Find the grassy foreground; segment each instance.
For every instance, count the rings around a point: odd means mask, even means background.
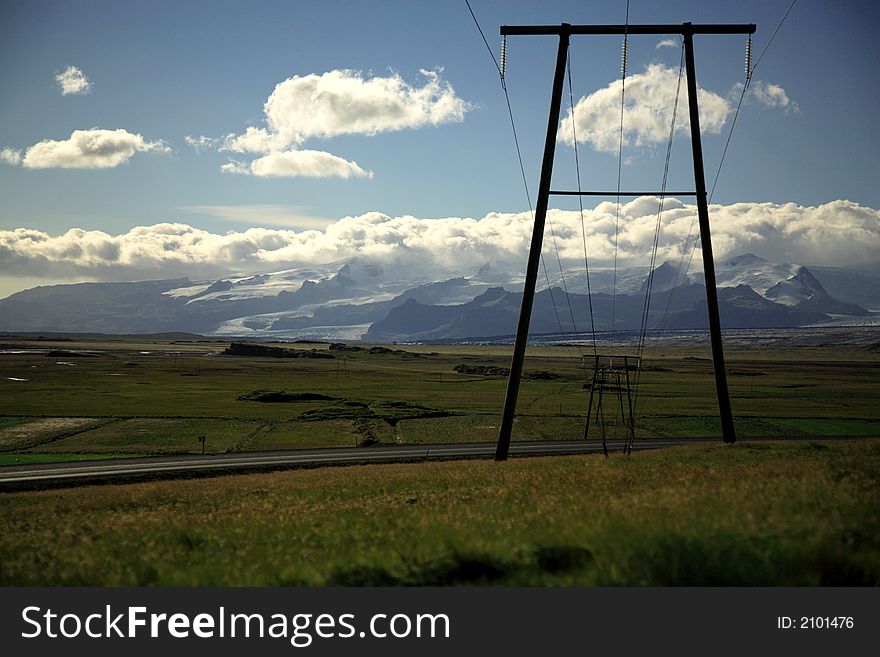
[[[880,585],[880,440],[690,446],[631,455],[520,459],[503,464],[477,461],[330,468],[194,480],[0,494],[0,583],[7,585],[398,585]]]

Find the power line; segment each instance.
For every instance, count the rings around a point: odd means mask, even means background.
[[[597,354],[596,335],[589,268],[587,246],[584,219],[584,212],[582,192],[576,129],[575,122],[575,107],[573,99],[573,91],[571,74],[570,57],[567,60],[567,72],[570,102],[573,146],[575,158],[579,208],[579,215],[582,235],[588,302],[594,358]]]
[[[665,195],[660,197],[648,279],[646,287],[637,353],[637,367],[634,379],[634,393],[632,401],[632,410],[633,416],[637,407],[639,386],[642,369],[642,358],[644,353],[650,310],[652,293],[661,226],[662,215],[664,207]],[[666,156],[662,181],[661,190],[666,191],[671,158],[678,107],[680,95],[682,74],[684,66],[684,46],[682,42],[679,73],[666,151]]]
[[[534,212],[526,176],[513,113],[508,90],[503,72],[488,42],[476,16],[468,0],[464,1],[488,51],[498,73],[505,98],[521,175],[530,213],[534,219]],[[571,347],[568,343],[567,337],[560,317],[543,253],[539,256],[547,284],[549,296],[551,301],[559,330],[567,349],[570,353]],[[560,275],[568,303],[574,330],[576,331],[576,326],[570,298],[568,294],[555,237],[555,232],[552,225],[552,221],[548,221],[560,269]]]
[[[745,96],[750,86],[751,79],[758,64],[763,59],[772,43],[797,1],[793,0],[780,20],[767,43],[750,69],[747,73],[722,153],[713,181],[707,202],[711,203],[730,144],[732,137]],[[687,264],[682,273],[681,264],[674,280],[674,286],[667,300],[667,306],[661,321],[660,332],[665,332],[668,320],[668,314],[672,306],[674,306],[673,299],[677,302],[680,292],[680,288],[686,281],[694,257],[696,244],[696,236],[691,243],[691,238],[697,214],[693,213],[684,246],[683,255],[687,253]],[[683,266],[685,258],[681,259]],[[690,241],[692,246],[687,247]]]
[[[765,46],[753,65],[751,71],[753,74],[754,70],[763,58],[776,36],[797,1],[798,0],[793,0],[785,13]]]
[[[468,9],[487,49],[492,60],[502,79],[502,87],[503,85],[503,77],[500,66],[491,47],[488,42],[476,16],[471,7],[468,0],[464,0]]]
[[[617,278],[619,238],[620,191],[621,187],[622,161],[622,151],[625,99],[625,85],[627,64],[629,0],[626,0],[626,7],[621,62],[621,90],[619,135],[617,173],[617,192],[615,210],[615,228],[611,308],[611,342],[610,349],[612,356],[614,351],[614,337],[616,313]]]
[[[652,290],[660,236],[662,215],[664,207],[665,196],[661,196],[659,203],[648,278],[646,288],[637,354],[640,359],[644,349],[646,337]],[[675,126],[680,95],[681,81],[684,64],[684,51],[682,47],[677,85],[666,151],[666,155],[661,186],[662,193],[666,191],[674,137]]]

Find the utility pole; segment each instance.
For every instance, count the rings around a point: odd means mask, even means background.
[[[558,50],[556,63],[540,181],[535,211],[534,223],[517,331],[506,392],[504,409],[496,451],[496,460],[503,460],[507,458],[527,342],[541,252],[546,214],[548,209],[557,131],[569,44],[568,24],[562,24],[560,28]]]
[[[723,439],[725,443],[734,443],[736,438],[727,382],[718,303],[715,271],[708,211],[708,204],[702,151],[696,77],[693,47],[693,32],[685,32],[683,36],[686,68],[690,125],[693,155],[693,162],[704,274],[713,366]]]
[[[735,434],[726,378],[708,214],[708,209],[700,134],[698,104],[693,49],[693,34],[754,34],[755,24],[726,24],[574,25],[563,23],[559,25],[501,26],[501,35],[555,35],[560,38],[550,102],[547,131],[531,241],[522,301],[495,457],[496,461],[507,460],[532,311],[546,216],[550,195],[615,196],[637,196],[662,192],[586,192],[554,191],[550,188],[564,77],[571,35],[657,35],[680,34],[684,39],[696,192],[676,192],[676,196],[695,196],[697,200],[714,370],[724,442],[735,442]]]

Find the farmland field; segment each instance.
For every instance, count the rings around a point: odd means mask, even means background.
[[[283,344],[283,348],[321,352],[333,358],[278,358],[223,355],[227,342],[30,341],[17,339],[0,347],[0,454],[5,462],[76,458],[113,455],[247,451],[399,443],[490,441],[496,438],[506,382],[505,376],[458,373],[455,367],[508,367],[510,347],[409,345],[391,349],[330,350],[326,344]],[[880,353],[870,347],[849,347],[727,348],[730,389],[738,436],[749,437],[880,435]],[[638,439],[717,435],[719,431],[711,365],[705,347],[659,346],[651,350],[635,397]],[[525,373],[549,373],[557,378],[533,378],[522,382],[513,440],[583,438],[587,398],[581,348],[566,346],[530,348]],[[622,417],[606,411],[608,436],[622,436]],[[604,407],[615,409],[619,400],[613,394]],[[595,422],[590,437],[600,438]]]

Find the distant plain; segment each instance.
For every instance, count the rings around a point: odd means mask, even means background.
[[[510,347],[485,345],[404,345],[383,353],[332,350],[333,358],[271,358],[222,355],[229,342],[15,341],[0,345],[0,461],[4,464],[32,460],[201,452],[203,436],[206,453],[401,443],[493,441],[496,437],[507,377],[462,374],[453,370],[458,365],[508,367]],[[869,346],[825,347],[749,347],[727,349],[729,383],[738,436],[749,437],[880,435],[880,352]],[[638,439],[717,435],[719,431],[711,363],[707,348],[664,345],[649,348],[635,398]],[[577,346],[542,346],[529,349],[525,372],[551,372],[558,379],[522,381],[513,439],[583,439],[588,393],[583,384],[593,372],[590,364],[585,371],[580,358],[593,352]],[[608,436],[622,436],[621,414],[607,411]],[[327,351],[327,344],[282,344],[285,349]],[[605,409],[620,407],[616,394],[606,392]],[[600,438],[595,421],[589,438]]]

